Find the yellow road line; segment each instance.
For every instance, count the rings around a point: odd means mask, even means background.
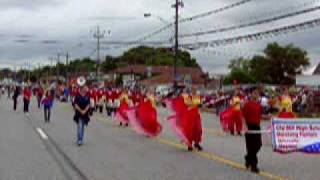
[[[217,130],[205,128],[203,128],[204,132],[210,134],[210,135],[219,136],[226,136],[226,134],[224,132]]]
[[[247,169],[241,164],[216,155],[212,153],[201,151],[194,151],[192,152],[198,155],[207,159],[222,163],[234,168],[244,171],[247,171]],[[158,137],[157,138],[153,138],[162,144],[168,145],[172,147],[174,147],[178,149],[186,149],[186,147],[182,144],[169,140]],[[265,171],[261,171],[258,175],[272,180],[285,180],[288,179]],[[115,123],[99,118],[96,119],[107,124],[111,124],[113,125]]]

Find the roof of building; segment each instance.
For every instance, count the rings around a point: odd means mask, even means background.
[[[137,65],[129,65],[127,66],[118,68],[109,72],[110,73],[131,73],[140,74],[144,73],[148,71],[148,68],[151,68],[153,73],[173,72],[173,67],[169,66],[155,66]],[[179,71],[179,73],[190,73],[190,72],[199,74],[203,74],[203,70],[202,72],[201,68],[195,67],[177,67],[177,71]]]
[[[151,70],[152,74],[156,74],[155,76],[141,81],[139,83],[144,85],[157,84],[164,84],[173,82],[173,80],[174,68],[169,66],[151,66],[153,67],[142,65],[129,65],[125,67],[118,68],[108,73],[132,74],[142,74],[147,73],[149,68]],[[204,77],[205,73],[203,72],[201,68],[193,67],[178,67],[177,70],[177,74],[184,75],[189,75],[191,76],[191,80],[193,84],[203,84],[204,82]]]

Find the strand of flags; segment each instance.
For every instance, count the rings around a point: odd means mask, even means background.
[[[219,39],[210,41],[193,43],[189,43],[181,44],[180,47],[183,48],[191,50],[196,50],[200,48],[212,47],[216,47],[228,45],[241,43],[244,42],[249,42],[256,41],[269,38],[287,34],[292,33],[298,32],[313,28],[320,26],[320,18],[317,18],[312,20],[290,25],[288,25],[264,31],[242,35],[229,38]]]
[[[235,30],[236,30],[253,26],[262,25],[262,24],[271,23],[271,22],[289,18],[304,14],[320,10],[320,5],[318,6],[302,10],[287,14],[274,17],[261,20],[253,22],[243,24],[234,26],[226,27],[218,29],[210,30],[206,31],[180,35],[179,37],[182,38],[197,36],[201,36],[210,34],[214,34],[228,31]]]

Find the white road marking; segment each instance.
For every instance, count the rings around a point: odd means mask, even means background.
[[[36,128],[37,131],[41,137],[43,139],[47,140],[48,138],[48,137],[44,131],[40,128]]]

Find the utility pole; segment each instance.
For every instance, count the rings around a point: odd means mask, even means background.
[[[106,31],[101,31],[99,26],[97,26],[97,28],[93,35],[93,37],[97,39],[97,61],[96,76],[96,77],[99,82],[100,68],[100,39],[104,38],[105,32]]]
[[[30,82],[31,76],[31,63],[28,59],[28,82]]]
[[[174,73],[174,88],[176,88],[177,84],[177,63],[178,59],[179,43],[178,35],[179,31],[179,9],[180,5],[182,8],[184,5],[182,1],[183,0],[176,0],[176,3],[171,7],[175,8],[175,39],[174,54],[175,56],[174,61],[174,65],[173,69]]]
[[[60,53],[58,53],[57,56],[56,70],[56,74],[57,78],[56,76],[57,82],[59,80],[60,72],[59,68],[60,58]]]
[[[65,78],[66,82],[68,82],[69,70],[69,54],[67,51],[66,58],[66,77]]]

